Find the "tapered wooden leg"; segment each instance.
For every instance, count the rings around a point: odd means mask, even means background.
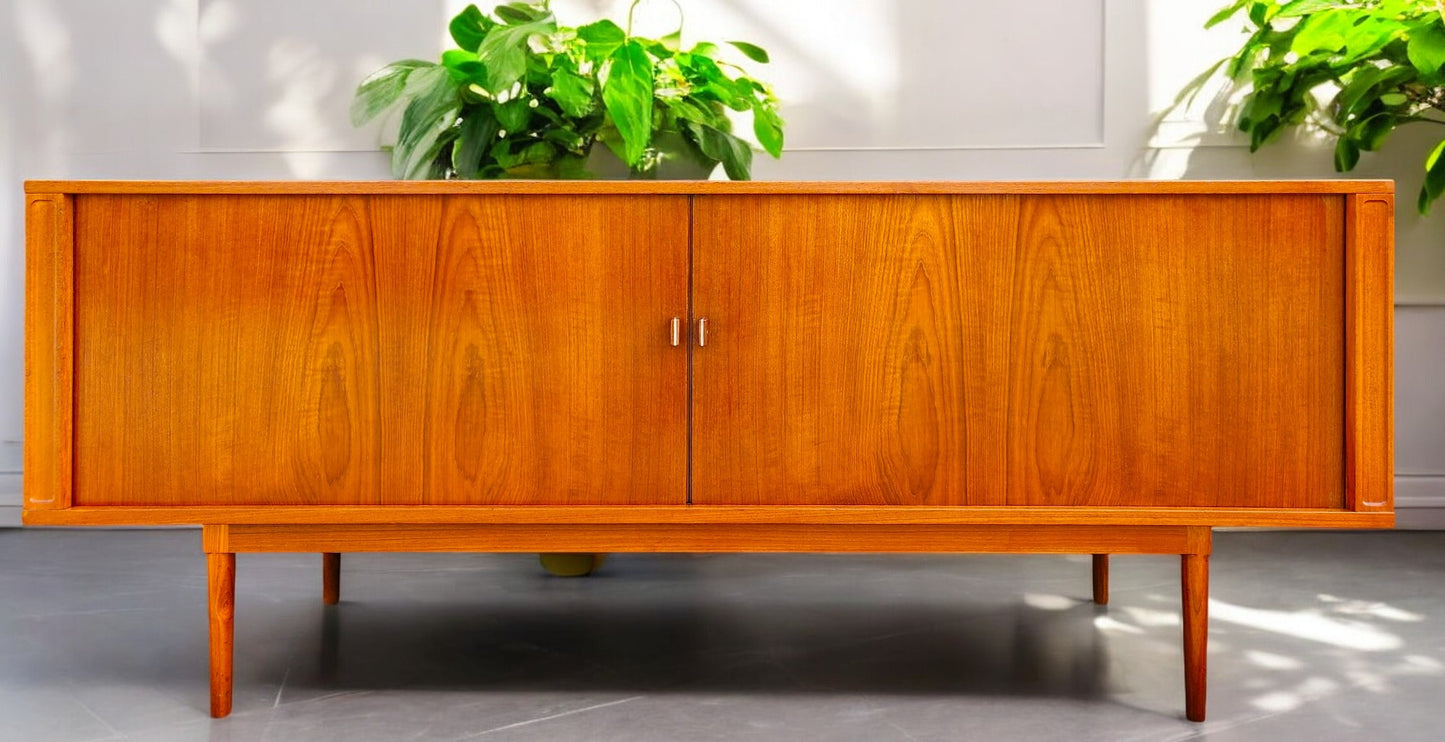
[[[235,553],[207,553],[209,596],[210,698],[211,715],[215,718],[225,717],[231,712],[232,700]]]
[[[1186,716],[1190,721],[1203,721],[1205,716],[1207,677],[1207,654],[1209,558],[1208,554],[1184,554],[1181,565],[1184,667],[1185,672]]]
[[[1092,558],[1092,575],[1093,601],[1098,605],[1107,605],[1109,598],[1109,554],[1094,554]]]
[[[340,553],[322,553],[323,573],[323,604],[328,605],[335,605],[339,602],[340,584]]]

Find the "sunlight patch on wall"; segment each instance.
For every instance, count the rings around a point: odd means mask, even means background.
[[[200,0],[199,51],[202,82],[199,87],[201,150],[212,152],[323,152],[376,150],[376,131],[351,128],[348,111],[356,84],[387,62],[405,58],[437,59],[441,49],[435,35],[448,24],[442,4],[368,4],[361,10],[350,0],[246,0]],[[287,158],[299,178],[314,170],[318,158]]]
[[[161,47],[179,64],[190,72],[190,82],[192,95],[196,93],[199,80],[199,57],[198,50],[201,25],[194,0],[172,0],[156,16],[154,34]]]
[[[1220,121],[1237,97],[1228,95],[1228,84],[1222,74],[1215,75],[1188,105],[1177,105],[1181,91],[1212,65],[1235,52],[1242,41],[1242,24],[1231,21],[1207,30],[1202,26],[1222,4],[1216,0],[1149,0],[1147,8],[1147,37],[1149,65],[1147,79],[1149,108],[1152,114],[1161,116],[1160,127],[1150,146],[1234,146],[1244,142]]]
[[[60,17],[56,6],[36,0],[17,0],[14,9],[19,41],[33,69],[45,73],[35,76],[36,93],[48,103],[58,104],[66,99],[73,84],[75,71],[72,59],[72,41],[64,19]]]
[[[683,43],[740,39],[758,43],[772,53],[772,64],[754,64],[737,53],[733,60],[776,88],[783,102],[789,149],[964,149],[1100,147],[1103,139],[1103,0],[1041,0],[1030,4],[897,2],[893,0],[689,0],[684,3]],[[460,0],[423,4],[368,5],[365,23],[348,24],[348,33],[336,34],[334,17],[358,15],[350,0],[247,0],[199,0],[204,12],[234,13],[234,23],[224,36],[203,41],[206,77],[201,89],[204,150],[271,151],[295,147],[284,127],[268,126],[268,121],[334,121],[332,134],[306,146],[351,151],[375,149],[376,130],[349,131],[346,112],[356,83],[386,62],[404,58],[437,59],[442,50],[453,46],[446,30],[448,20],[468,4]],[[253,75],[266,67],[277,38],[313,40],[317,57],[334,65],[336,77],[302,93],[281,80]],[[626,23],[627,0],[557,0],[552,7],[564,25],[581,25],[605,16]],[[638,10],[636,32],[666,34],[675,25],[677,9],[669,0],[647,0]],[[306,105],[313,111],[272,111],[283,98],[287,107]]]
[[[312,151],[326,148],[335,138],[336,121],[322,114],[324,98],[337,83],[338,74],[335,63],[325,58],[315,44],[303,40],[282,38],[274,42],[268,55],[267,66],[271,89],[276,90],[275,99],[266,109],[264,121],[269,130],[281,137],[283,148],[289,151]]]
[[[30,69],[34,94],[46,110],[31,112],[37,120],[50,120],[66,108],[74,86],[75,74],[72,52],[72,38],[59,11],[54,5],[36,0],[17,0],[14,9],[17,35]],[[32,162],[40,170],[58,171],[72,145],[68,127],[54,127],[32,133]]]

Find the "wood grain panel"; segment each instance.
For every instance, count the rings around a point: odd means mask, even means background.
[[[1118,196],[1101,198],[1043,195],[1025,200],[1020,221],[1009,335],[1008,503],[1022,505],[1287,507],[1342,508],[1342,284],[1343,200],[1325,196]]]
[[[219,197],[84,196],[79,224],[80,348],[84,363],[76,395],[86,414],[77,435],[81,505],[682,503],[686,494],[686,350],[667,345],[668,320],[687,309],[687,199],[427,197]]]
[[[708,504],[979,504],[1342,508],[1343,200],[1327,196],[1108,196],[890,198],[854,196],[698,199],[695,311],[709,319],[715,340],[696,352],[694,502]]]
[[[686,497],[686,349],[669,345],[670,317],[685,317],[687,304],[688,206],[686,198],[556,197],[452,197],[442,206],[435,271],[429,286],[399,284],[383,303],[395,323],[427,339],[425,346],[397,346],[398,365],[388,371],[388,399],[396,399],[397,425],[406,430],[387,455],[422,460],[421,481],[409,481],[429,504],[683,504]],[[377,208],[403,215],[413,207],[408,203],[382,201]],[[405,490],[407,472],[397,471],[388,490]],[[406,370],[426,369],[419,385],[405,378]]]
[[[1001,469],[1004,461],[987,439],[1003,426],[1003,406],[987,389],[1006,380],[1003,337],[987,330],[1002,325],[1011,269],[1005,247],[1014,230],[1018,202],[1012,197],[949,197],[798,196],[785,198],[699,197],[694,208],[695,315],[708,320],[712,341],[694,351],[694,439],[693,502],[701,504],[985,504],[1002,501],[1002,489],[990,486],[989,471]]]
[[[61,193],[35,193],[26,198],[26,234],[24,424],[24,509],[66,509],[72,505],[73,319],[73,198]]]
[[[1349,509],[1360,511],[1389,511],[1393,509],[1394,451],[1394,367],[1394,201],[1391,195],[1348,196],[1346,332],[1347,353],[1346,376],[1346,441],[1347,501]]]
[[[76,503],[81,504],[379,504],[377,473],[379,454],[376,280],[365,199],[317,197],[136,197],[84,196],[77,203],[76,288],[77,346]]]

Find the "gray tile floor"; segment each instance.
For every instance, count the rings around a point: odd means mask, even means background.
[[[1112,606],[1090,605],[1088,557],[1012,556],[618,555],[591,579],[546,577],[528,555],[349,555],[343,558],[343,602],[333,609],[319,604],[319,558],[312,554],[238,556],[235,713],[221,722],[207,718],[205,575],[197,531],[0,530],[0,739],[6,742],[324,740],[868,740],[1442,740],[1445,731],[1445,533],[1219,533],[1213,558],[1209,722],[1183,721],[1176,557],[1114,557]]]

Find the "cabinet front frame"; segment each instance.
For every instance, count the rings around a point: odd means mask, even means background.
[[[517,194],[668,194],[701,197],[739,193],[1270,193],[1277,192],[1338,194],[1346,203],[1345,265],[1345,505],[1339,509],[1167,508],[918,507],[824,508],[800,514],[797,508],[750,508],[746,519],[765,524],[840,517],[875,523],[896,523],[902,509],[916,514],[903,518],[961,523],[1041,522],[1062,523],[1373,528],[1393,527],[1392,319],[1393,315],[1393,186],[1388,182],[1330,181],[1325,182],[968,184],[555,184],[470,184],[461,191]],[[526,507],[430,506],[421,509],[378,506],[262,506],[72,507],[73,459],[74,247],[73,224],[75,195],[93,193],[456,194],[456,184],[216,183],[34,182],[26,183],[27,252],[25,469],[24,523],[35,525],[143,525],[311,522],[524,522],[537,517],[615,522],[712,522],[720,517],[706,507],[642,507],[596,508],[569,506],[538,509]]]

